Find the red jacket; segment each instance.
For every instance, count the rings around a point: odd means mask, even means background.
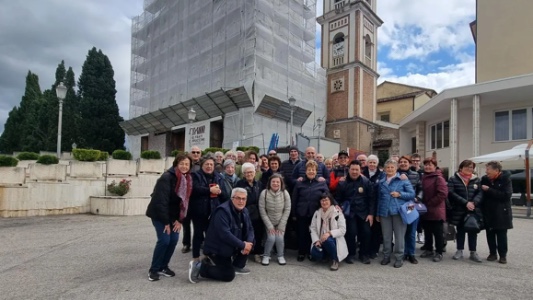
[[[426,205],[427,209],[427,213],[422,216],[422,220],[434,220],[436,221],[441,220],[446,221],[446,206],[445,202],[448,194],[448,189],[447,184],[445,180],[442,175],[441,171],[437,169],[434,173],[424,173],[422,180],[422,189],[423,193],[422,202]]]

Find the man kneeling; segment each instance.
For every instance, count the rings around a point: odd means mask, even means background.
[[[241,188],[233,188],[231,195],[231,200],[219,205],[212,214],[209,226],[206,235],[203,249],[205,257],[202,261],[196,262],[192,260],[189,264],[189,279],[191,283],[199,282],[199,278],[208,278],[216,280],[229,282],[233,280],[236,274],[248,274],[250,271],[245,267],[248,255],[252,249],[254,240],[254,232],[246,205],[247,193],[245,189]]]

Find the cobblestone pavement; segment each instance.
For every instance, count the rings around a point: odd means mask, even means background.
[[[169,266],[178,274],[173,278],[163,278],[157,282],[148,282],[147,275],[155,240],[154,228],[147,217],[108,217],[88,215],[70,215],[64,216],[0,219],[0,299],[193,299],[345,299],[531,299],[533,264],[532,252],[533,246],[533,220],[514,219],[515,229],[509,231],[509,244],[508,265],[491,262],[474,263],[468,260],[458,261],[452,260],[455,244],[449,241],[444,261],[438,263],[419,258],[419,265],[411,265],[407,261],[401,269],[379,265],[379,260],[373,260],[371,265],[341,263],[338,272],[329,272],[329,265],[310,262],[297,263],[294,251],[287,252],[288,265],[280,266],[273,261],[267,268],[252,261],[248,265],[252,272],[248,275],[238,275],[231,284],[208,281],[192,284],[188,282],[187,269],[190,254],[181,254],[181,242]],[[478,252],[483,259],[489,254],[483,231],[478,238]]]

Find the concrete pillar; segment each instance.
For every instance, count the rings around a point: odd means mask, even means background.
[[[420,121],[416,123],[416,141],[418,153],[424,158],[426,157],[426,122],[424,121]]]
[[[480,154],[480,99],[479,95],[474,95],[473,100],[473,140],[472,144],[473,146],[473,156],[479,156]]]
[[[449,174],[454,174],[456,170],[458,163],[458,145],[457,140],[458,134],[457,129],[458,131],[458,100],[455,98],[451,100],[450,119],[450,134],[449,138],[450,138],[449,144],[450,150],[450,161]]]

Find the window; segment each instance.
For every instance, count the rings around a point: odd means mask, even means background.
[[[416,137],[412,137],[411,140],[411,153],[417,153],[417,150]]]
[[[504,111],[495,112],[494,126],[494,137],[495,141],[525,140],[526,139],[531,138],[533,130],[532,123],[533,109],[523,108],[525,109],[520,109]]]
[[[390,114],[388,113],[383,113],[385,114],[381,114],[379,115],[380,121],[389,122],[390,122]]]
[[[440,149],[444,148],[449,147],[449,121],[443,121],[445,122],[438,123],[430,127],[430,143],[431,149]]]
[[[364,37],[365,51],[365,62],[369,67],[371,64],[372,58],[373,44],[370,36],[368,34]]]

